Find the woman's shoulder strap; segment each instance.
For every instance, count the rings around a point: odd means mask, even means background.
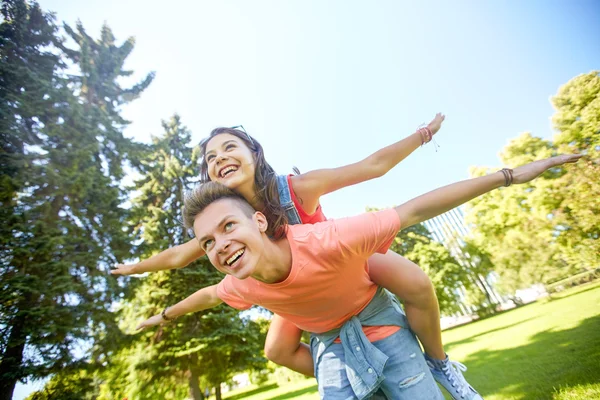
[[[277,175],[277,184],[280,203],[283,207],[288,204],[293,203],[288,182],[287,175]]]

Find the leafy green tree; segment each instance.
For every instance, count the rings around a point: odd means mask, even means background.
[[[552,142],[524,134],[512,141],[500,154],[504,165],[513,166],[559,153],[582,153],[589,156],[577,164],[553,169],[528,184],[503,189],[489,193],[471,202],[469,219],[476,227],[476,242],[489,253],[501,277],[501,288],[508,293],[533,283],[546,282],[568,276],[578,270],[596,268],[600,262],[600,188],[600,159],[600,78],[598,70],[574,78],[560,88],[557,95],[551,99],[556,111],[553,120],[557,133]],[[488,172],[486,168],[473,169],[474,176]]]
[[[114,57],[116,47],[105,43],[101,46],[105,52],[91,54],[87,61],[71,58],[81,69],[82,75],[67,76],[59,57],[77,57],[78,51],[65,49],[59,40],[52,16],[43,12],[36,3],[15,0],[2,2],[3,21],[1,26],[2,60],[2,170],[3,206],[0,258],[0,352],[0,399],[11,399],[16,381],[31,377],[44,377],[80,363],[85,357],[92,337],[114,325],[110,305],[120,289],[107,273],[109,265],[115,263],[115,257],[128,251],[129,241],[122,229],[125,213],[120,206],[125,196],[118,183],[123,174],[122,163],[133,144],[122,136],[123,121],[118,116],[118,109],[108,104],[123,104],[140,93],[146,84],[123,89],[116,81],[122,72],[123,53],[112,66],[115,73],[100,75],[94,85],[99,88],[97,97],[89,97],[86,91],[90,86],[82,77],[102,68],[102,61]]]
[[[68,368],[56,374],[47,382],[42,390],[33,393],[27,397],[27,400],[94,400],[98,398],[99,393],[98,388],[99,380],[95,374],[86,369],[78,368],[74,369]]]
[[[586,164],[582,161],[582,166],[572,166],[555,168],[548,171],[539,178],[527,184],[504,188],[486,194],[470,202],[467,220],[475,226],[474,242],[488,253],[497,271],[501,277],[500,287],[504,293],[513,293],[517,289],[536,283],[543,283],[571,274],[580,268],[573,260],[572,243],[568,244],[575,234],[581,240],[580,221],[568,220],[575,212],[583,212],[575,204],[582,201],[592,208],[587,192],[573,193],[573,182],[589,182],[589,177],[584,179],[589,170],[585,168]],[[553,143],[526,133],[511,141],[501,154],[501,159],[505,165],[514,166],[556,154],[558,150]],[[489,168],[474,168],[471,173],[476,176],[490,172]],[[584,250],[578,256],[586,254]],[[581,197],[576,200],[573,196]]]
[[[469,283],[468,270],[459,264],[457,261],[442,244],[430,240],[427,242],[417,242],[410,252],[406,253],[406,257],[420,266],[430,278],[435,288],[436,294],[439,304],[441,313],[446,314],[450,314],[460,310],[459,305],[459,298],[456,292]]]
[[[237,311],[225,305],[216,308],[196,313],[154,330],[142,332],[133,346],[125,350],[129,356],[121,358],[132,372],[128,381],[127,395],[134,398],[164,398],[169,391],[164,390],[177,382],[189,382],[189,393],[195,399],[202,399],[201,381],[218,389],[221,383],[229,380],[235,372],[264,368],[266,361],[261,355],[264,337],[258,324],[251,320],[240,318]],[[133,233],[141,240],[136,253],[142,258],[146,258],[171,246],[181,244],[189,240],[181,222],[184,192],[196,179],[197,154],[190,148],[190,135],[179,119],[176,115],[163,124],[165,134],[154,139],[149,153],[140,163],[141,178],[136,181],[135,189],[138,194],[132,201],[131,216],[130,220],[133,225]],[[140,279],[130,279],[131,295],[123,304],[121,313],[123,322],[122,329],[130,331],[140,321],[181,300],[202,287],[218,283],[223,277],[204,258],[181,270],[163,271],[150,274]]]
[[[555,260],[557,249],[553,234],[552,220],[548,216],[554,206],[549,205],[552,196],[547,190],[549,182],[559,176],[560,171],[549,171],[541,177],[527,184],[509,187],[490,192],[470,202],[468,210],[467,221],[476,226],[473,243],[489,254],[498,274],[502,277],[500,284],[501,291],[509,293],[519,288],[543,281],[556,274],[559,266]],[[554,154],[552,143],[526,133],[509,143],[500,156],[504,164],[510,166],[519,165]],[[492,168],[472,168],[471,175],[478,176],[490,173]]]
[[[600,71],[593,71],[589,73],[580,75],[572,79],[560,88],[558,92],[551,100],[556,112],[552,118],[554,127],[559,133],[553,138],[556,146],[563,146],[570,151],[589,155],[591,159],[598,159],[600,155]]]
[[[558,132],[553,139],[560,152],[576,152],[588,155],[588,160],[583,160],[572,168],[569,173],[556,180],[552,187],[553,191],[561,193],[561,202],[555,216],[557,229],[560,233],[557,240],[562,249],[562,257],[564,261],[579,268],[589,269],[598,267],[600,263],[600,174],[600,71],[594,71],[577,76],[561,87],[556,95],[551,99],[556,111],[553,117],[554,127]]]
[[[432,240],[431,234],[423,224],[417,224],[405,229],[401,230],[397,235],[395,240],[390,249],[414,262],[422,268],[432,281],[439,301],[440,309],[442,313],[451,313],[458,310],[458,305],[459,299],[456,289],[462,287],[463,281],[467,281],[466,269],[462,268],[443,245]]]

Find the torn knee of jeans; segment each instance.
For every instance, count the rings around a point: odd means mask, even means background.
[[[425,376],[425,372],[422,372],[417,375],[406,378],[399,383],[399,388],[407,388],[416,384],[422,380]]]

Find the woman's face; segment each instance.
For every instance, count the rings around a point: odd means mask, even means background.
[[[234,135],[226,133],[222,133],[215,136],[206,143],[205,160],[207,164],[207,169],[210,180],[220,183],[233,190],[238,189],[243,186],[253,185],[255,175],[255,160],[252,152],[241,139]]]

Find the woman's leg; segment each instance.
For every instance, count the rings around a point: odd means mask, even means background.
[[[467,370],[462,364],[450,361],[444,351],[442,343],[439,307],[432,282],[427,276],[417,265],[392,251],[388,251],[385,255],[375,254],[369,258],[369,274],[373,282],[387,289],[396,295],[403,301],[407,319],[411,329],[419,339],[425,352],[425,359],[436,381],[446,388],[454,399],[471,400],[477,400],[482,398],[477,392],[465,379],[460,370]]]
[[[433,285],[429,278],[416,264],[389,250],[386,254],[375,254],[369,258],[369,274],[373,282],[387,289],[399,297],[403,302],[406,315],[412,331],[416,334],[423,347],[426,354],[433,358],[443,360],[446,356],[442,345],[439,306]]]

